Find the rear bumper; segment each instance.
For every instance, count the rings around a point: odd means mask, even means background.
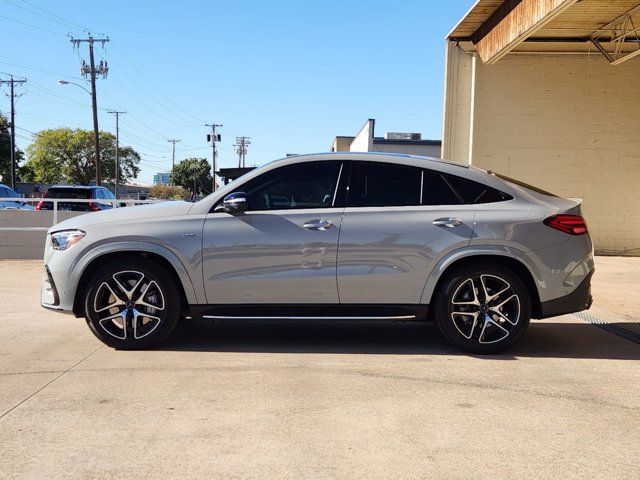
[[[541,314],[539,318],[547,318],[581,311],[589,309],[592,303],[591,286],[591,279],[595,271],[593,268],[575,289],[570,293],[564,296],[541,303]]]

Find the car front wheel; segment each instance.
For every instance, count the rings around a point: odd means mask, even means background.
[[[148,348],[159,344],[171,333],[178,321],[180,309],[180,297],[173,281],[166,271],[148,260],[135,258],[114,260],[98,270],[90,280],[85,299],[85,316],[91,331],[105,344],[118,349],[137,349]]]
[[[469,352],[484,354],[498,353],[510,347],[522,338],[529,324],[531,312],[531,304],[529,294],[522,280],[510,270],[501,267],[478,264],[457,269],[446,276],[443,280],[443,286],[435,302],[437,325],[445,337],[453,344]]]

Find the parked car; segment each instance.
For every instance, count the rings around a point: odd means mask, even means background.
[[[58,202],[58,210],[65,211],[97,211],[106,210],[114,208],[114,203],[110,202],[106,202],[103,200],[115,200],[115,196],[111,191],[104,187],[92,186],[50,186],[36,206],[36,210],[52,210],[54,203],[44,199],[65,199],[94,200],[90,202],[75,202],[71,201],[65,202]]]
[[[471,352],[492,353],[504,350],[522,338],[532,318],[545,318],[590,308],[590,282],[594,269],[593,246],[577,200],[563,198],[480,169],[423,157],[382,154],[337,153],[290,157],[262,166],[196,203],[171,202],[96,213],[67,220],[49,229],[46,241],[42,306],[84,316],[92,332],[106,344],[119,349],[145,348],[160,344],[171,332],[180,318],[244,319],[251,318],[306,320],[328,318],[403,321],[434,320],[448,341]]]
[[[15,201],[0,201],[0,210],[34,210],[33,206],[25,202],[20,200],[22,197],[7,185],[0,184],[0,198],[15,198]]]

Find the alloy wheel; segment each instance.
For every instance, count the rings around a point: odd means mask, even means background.
[[[457,331],[466,339],[482,344],[490,344],[499,342],[506,339],[516,328],[520,320],[521,306],[520,298],[512,287],[509,282],[498,276],[487,274],[480,274],[466,279],[458,286],[451,298],[449,309],[450,318]]]
[[[141,339],[151,334],[162,322],[165,315],[165,300],[163,292],[157,282],[142,272],[130,270],[125,270],[113,274],[101,283],[97,289],[94,297],[93,308],[99,326],[108,334],[120,340],[133,339]]]

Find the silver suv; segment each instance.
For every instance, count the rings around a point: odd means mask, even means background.
[[[590,308],[590,281],[594,268],[593,247],[577,200],[563,198],[477,168],[421,157],[386,154],[335,153],[291,157],[273,162],[255,170],[196,203],[170,202],[94,213],[67,220],[49,229],[46,242],[42,306],[84,316],[92,332],[103,342],[118,349],[148,348],[165,340],[181,318],[244,319],[350,319],[406,321],[434,320],[446,338],[457,346],[475,353],[494,353],[511,346],[523,336],[531,318],[544,318]]]

